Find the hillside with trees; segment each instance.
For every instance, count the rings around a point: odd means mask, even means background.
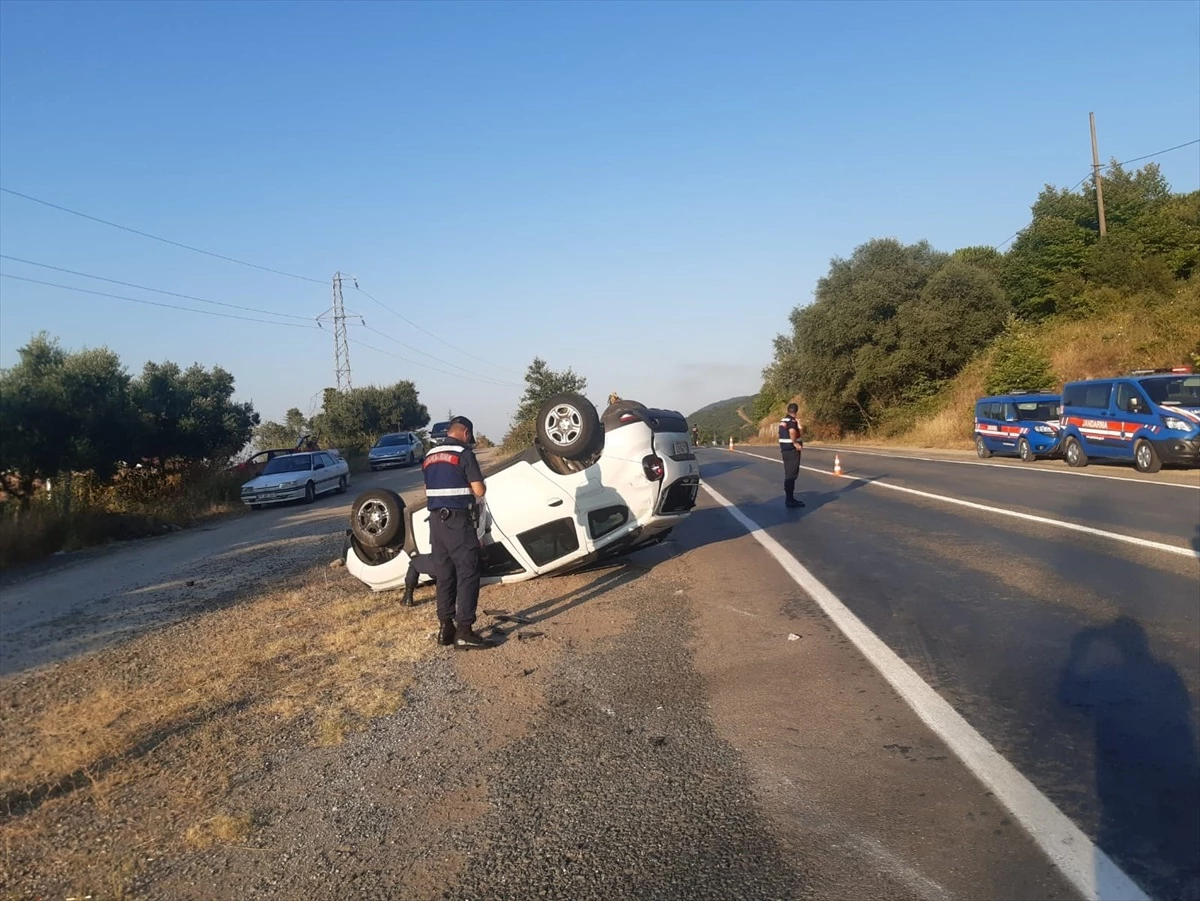
[[[846,258],[837,258],[817,284],[813,302],[791,310],[788,330],[774,340],[774,360],[764,371],[764,384],[752,407],[755,416],[765,421],[793,397],[799,399],[809,436],[841,439],[851,435],[952,446],[970,440],[972,403],[979,393],[1057,387],[1065,380],[1109,374],[1133,367],[1158,367],[1192,362],[1200,347],[1200,191],[1174,194],[1154,163],[1132,172],[1113,162],[1103,179],[1107,232],[1101,239],[1093,185],[1074,191],[1047,185],[1033,205],[1031,221],[1005,253],[990,247],[966,247],[946,253],[922,241],[907,246],[891,238],[871,239]]]
[[[688,425],[698,429],[701,443],[708,443],[715,439],[719,443],[727,442],[731,436],[737,441],[742,441],[752,436],[757,428],[755,422],[750,415],[751,406],[755,400],[755,396],[747,395],[716,402],[701,408],[687,417]]]

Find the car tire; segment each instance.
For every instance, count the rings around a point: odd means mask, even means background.
[[[1134,445],[1134,460],[1135,468],[1140,472],[1149,474],[1159,472],[1162,467],[1161,459],[1152,444],[1147,439],[1139,439]]]
[[[582,460],[596,452],[604,439],[598,414],[594,406],[587,398],[575,393],[563,393],[550,398],[540,408],[537,419],[537,435],[539,442],[548,453],[572,460]]]
[[[1088,465],[1088,458],[1080,442],[1075,437],[1068,437],[1064,449],[1064,455],[1068,465],[1073,468],[1081,468]]]
[[[338,494],[344,494],[347,490],[348,483],[346,476],[340,476],[337,491]]]
[[[392,489],[378,488],[364,491],[356,497],[351,509],[351,530],[355,539],[368,548],[399,547],[405,542],[404,500]]]
[[[1021,438],[1018,442],[1018,453],[1022,462],[1029,463],[1036,461],[1036,456],[1032,451],[1031,447],[1027,439]]]
[[[415,454],[410,451],[406,460],[406,465],[412,466],[415,462]]]
[[[975,435],[975,445],[977,454],[980,459],[987,459],[991,456],[991,452],[987,447],[981,435]]]
[[[316,494],[314,483],[310,481],[306,484],[305,489],[304,502],[307,504],[311,504],[315,502]]]

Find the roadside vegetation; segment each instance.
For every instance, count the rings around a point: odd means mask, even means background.
[[[1033,205],[1031,221],[1005,253],[990,247],[969,247],[945,253],[922,241],[908,246],[889,238],[873,239],[856,248],[848,259],[834,259],[827,275],[818,281],[813,302],[792,309],[787,332],[776,337],[774,359],[750,408],[763,436],[789,399],[799,402],[807,438],[881,441],[920,446],[968,447],[971,437],[973,401],[984,393],[1058,388],[1065,380],[1110,375],[1129,369],[1200,363],[1200,192],[1173,193],[1154,163],[1130,172],[1114,162],[1103,178],[1107,233],[1101,240],[1093,186],[1075,191],[1046,186]]]
[[[409,609],[362,592],[359,583],[319,566],[289,580],[279,588],[6,683],[0,702],[0,836],[5,852],[0,862],[0,897],[24,896],[32,878],[67,892],[56,897],[123,897],[143,860],[221,845],[243,845],[262,819],[261,798],[244,790],[241,782],[265,771],[265,758],[277,750],[330,747],[405,706],[416,662],[430,654],[427,607]]]
[[[222,368],[147,362],[140,373],[132,376],[115,353],[104,347],[69,352],[44,332],[20,349],[17,363],[0,374],[0,569],[40,559],[56,552],[166,532],[217,515],[240,511],[240,485],[246,480],[230,464],[260,448],[294,447],[301,434],[313,435],[322,447],[339,447],[355,469],[365,468],[365,455],[374,437],[385,430],[422,428],[430,418],[410,380],[384,387],[368,386],[345,392],[325,390],[322,410],[309,420],[297,409],[289,410],[284,423],[262,422],[250,402],[234,402],[234,376]]]

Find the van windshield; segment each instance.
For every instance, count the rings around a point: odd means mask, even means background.
[[[1019,421],[1036,421],[1046,422],[1059,419],[1061,408],[1059,402],[1047,401],[1039,401],[1035,402],[1019,402],[1015,404]]]
[[[1158,404],[1191,407],[1200,407],[1200,375],[1186,375],[1175,377],[1154,377],[1142,379],[1138,382],[1152,401]]]

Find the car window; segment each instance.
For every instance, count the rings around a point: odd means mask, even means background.
[[[536,566],[542,566],[578,550],[579,546],[578,535],[572,518],[562,518],[526,531],[518,535],[518,539]]]
[[[1057,402],[1045,400],[1025,402],[1016,404],[1018,419],[1022,421],[1037,421],[1046,422],[1057,420],[1060,415],[1060,406]]]
[[[1064,392],[1064,406],[1070,406],[1104,410],[1108,408],[1113,382],[1101,382],[1083,383],[1067,386]]]
[[[303,471],[307,471],[312,468],[311,454],[291,454],[276,457],[267,464],[263,471],[264,475]]]
[[[1142,401],[1140,394],[1131,384],[1124,382],[1117,384],[1116,397],[1116,405],[1117,409],[1125,412],[1132,412],[1133,405],[1132,402],[1135,397]],[[1146,406],[1143,401],[1141,408],[1143,412],[1146,408]]]
[[[1200,375],[1187,375],[1182,377],[1156,378],[1147,378],[1139,381],[1140,385],[1154,402],[1159,404],[1192,407],[1200,407]]]
[[[588,520],[589,532],[593,538],[599,538],[619,528],[629,520],[629,509],[623,505],[616,505],[598,509],[588,513]]]

